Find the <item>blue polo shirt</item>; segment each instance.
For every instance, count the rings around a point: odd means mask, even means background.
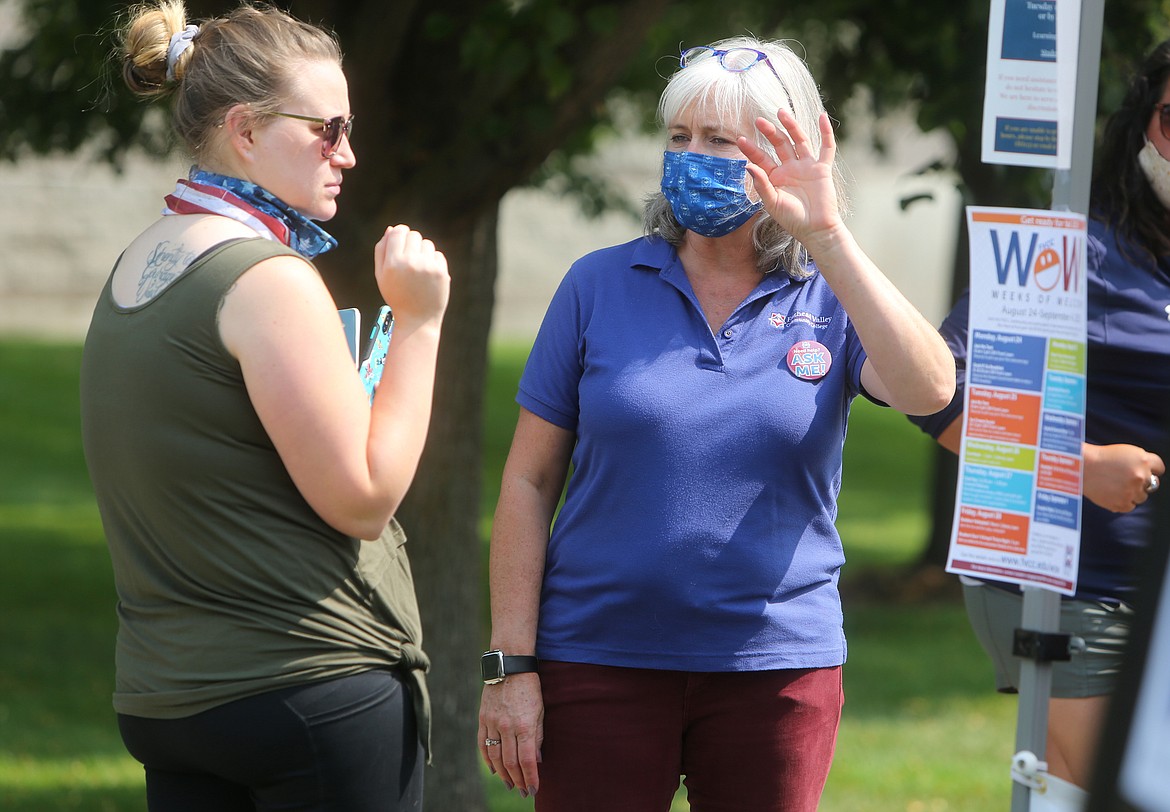
[[[546,659],[620,666],[697,671],[737,671],[840,666],[847,656],[837,583],[844,556],[834,524],[849,406],[860,390],[860,370],[866,355],[842,307],[818,272],[800,281],[779,273],[768,274],[714,335],[708,325],[673,247],[658,238],[644,238],[589,254],[573,265],[552,300],[522,376],[517,402],[539,417],[576,434],[572,473],[563,507],[551,531],[540,609],[537,655]]]
[[[1115,235],[1099,218],[1088,221],[1087,258],[1087,377],[1085,440],[1092,444],[1133,444],[1166,457],[1170,416],[1170,257],[1153,258],[1134,245],[1124,252]],[[1076,597],[1080,599],[1132,600],[1137,584],[1137,552],[1151,541],[1154,499],[1150,499],[1130,513],[1113,513],[1082,499],[1081,549]],[[957,361],[958,389],[950,406],[935,415],[909,418],[934,438],[963,413],[969,306],[966,292],[939,328]]]

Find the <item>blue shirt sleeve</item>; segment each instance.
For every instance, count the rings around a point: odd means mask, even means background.
[[[852,321],[848,322],[846,337],[850,387],[852,392],[861,395],[871,402],[882,407],[888,407],[887,403],[871,395],[863,386],[861,380],[861,373],[868,356],[857,335]]]
[[[969,319],[969,291],[964,291],[940,327],[939,331],[955,359],[956,375],[956,384],[955,393],[950,403],[940,411],[930,415],[910,415],[907,419],[935,439],[956,419],[961,417],[963,411],[966,369],[967,365],[967,342]]]
[[[583,359],[581,298],[571,268],[558,287],[547,310],[524,369],[516,398],[518,404],[539,417],[559,427],[576,432],[579,414],[579,385],[583,371]]]

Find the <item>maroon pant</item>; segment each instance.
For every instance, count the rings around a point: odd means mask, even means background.
[[[542,661],[539,668],[545,707],[540,787],[535,799],[536,812],[624,812],[667,811],[683,774],[692,812],[813,812],[817,807],[830,768],[843,701],[841,668],[750,672],[696,673],[626,668]]]

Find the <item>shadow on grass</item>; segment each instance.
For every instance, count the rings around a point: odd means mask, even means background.
[[[24,812],[121,812],[144,812],[146,808],[144,790],[140,787],[117,787],[85,788],[70,786],[32,790],[22,788],[14,790],[0,789],[0,809]]]
[[[0,629],[4,666],[0,671],[0,719],[3,723],[3,750],[17,752],[23,756],[84,757],[96,749],[102,756],[119,747],[111,701],[113,686],[113,642],[116,629],[115,598],[108,555],[100,539],[82,543],[55,530],[9,521],[6,528],[12,531],[0,547],[4,565],[0,579]]]
[[[850,716],[869,719],[902,717],[911,706],[918,712],[930,713],[932,709],[943,710],[959,702],[984,700],[994,691],[992,668],[971,631],[961,602],[945,601],[899,605],[846,601],[845,624],[850,656],[844,673]]]

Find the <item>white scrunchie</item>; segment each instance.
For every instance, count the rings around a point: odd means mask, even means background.
[[[185,51],[192,46],[194,37],[199,33],[199,27],[193,24],[187,26],[184,30],[176,33],[171,36],[168,47],[166,66],[166,80],[175,81],[174,70],[178,60]]]

